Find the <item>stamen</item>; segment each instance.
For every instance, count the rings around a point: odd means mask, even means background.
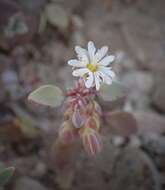
[[[88,65],[87,63],[87,67],[92,73],[93,71],[93,73],[97,71],[97,68],[98,66],[90,63]]]

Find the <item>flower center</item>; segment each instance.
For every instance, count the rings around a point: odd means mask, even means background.
[[[87,67],[92,73],[93,71],[93,73],[97,71],[97,68],[98,66],[91,63],[89,63],[88,65],[87,63]]]

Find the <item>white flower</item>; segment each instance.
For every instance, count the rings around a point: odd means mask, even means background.
[[[79,77],[83,77],[85,81],[85,86],[88,88],[96,86],[96,90],[99,90],[101,82],[102,83],[111,84],[114,77],[115,77],[115,73],[112,71],[110,67],[106,67],[114,60],[115,57],[113,55],[107,56],[108,48],[107,46],[104,46],[100,49],[96,50],[94,43],[90,41],[89,43],[88,41],[88,49],[81,48],[80,46],[76,46],[75,48],[76,54],[77,52],[78,59],[72,59],[68,61],[68,64],[72,66],[75,70],[72,72],[73,76]],[[76,69],[74,68],[78,67],[78,69]]]

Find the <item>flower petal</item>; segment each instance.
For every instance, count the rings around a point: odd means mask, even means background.
[[[115,57],[116,56],[110,55],[112,56],[107,56],[99,62],[100,65],[105,66],[109,65],[110,63],[114,61]]]
[[[70,66],[77,67],[84,67],[85,65],[85,63],[81,62],[80,61],[75,59],[72,59],[68,61],[68,63]]]
[[[112,84],[112,78],[108,77],[110,76],[104,75],[104,83],[108,84],[108,85]]]
[[[94,79],[93,73],[91,72],[90,72],[88,77],[85,83],[85,86],[88,88],[92,87]]]
[[[88,44],[88,51],[90,59],[91,62],[94,58],[96,50],[94,43],[91,41],[89,41]]]
[[[80,60],[81,61],[85,63],[85,65],[89,63],[88,54],[87,50],[83,48],[79,47],[81,46],[76,46],[75,48],[76,54],[77,52],[78,57]]]
[[[106,55],[108,51],[108,47],[107,46],[103,46],[102,48],[98,50],[95,56],[96,61],[98,62]]]
[[[100,86],[100,80],[99,73],[97,72],[95,73],[94,74],[95,80],[96,90],[99,90]]]
[[[115,73],[109,68],[108,67],[101,66],[99,67],[99,71],[100,71],[105,74],[112,78],[116,77],[115,76]]]
[[[72,72],[72,75],[77,77],[80,76],[81,77],[85,75],[83,74],[89,73],[89,70],[86,68],[80,68],[82,69],[77,69]]]
[[[103,82],[110,85],[112,82],[112,78],[107,75],[104,73],[100,71],[98,71],[99,74],[102,79]]]

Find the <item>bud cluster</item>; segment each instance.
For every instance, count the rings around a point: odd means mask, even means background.
[[[96,93],[95,89],[93,88],[86,88],[83,79],[79,79],[76,83],[75,87],[71,89],[69,89],[66,95],[66,99],[63,106],[64,114],[64,120],[59,130],[59,136],[63,141],[64,143],[68,143],[72,142],[78,138],[79,138],[79,136],[83,143],[83,145],[88,154],[93,155],[101,151],[102,144],[99,132],[100,128],[101,109],[98,103],[94,100]]]

